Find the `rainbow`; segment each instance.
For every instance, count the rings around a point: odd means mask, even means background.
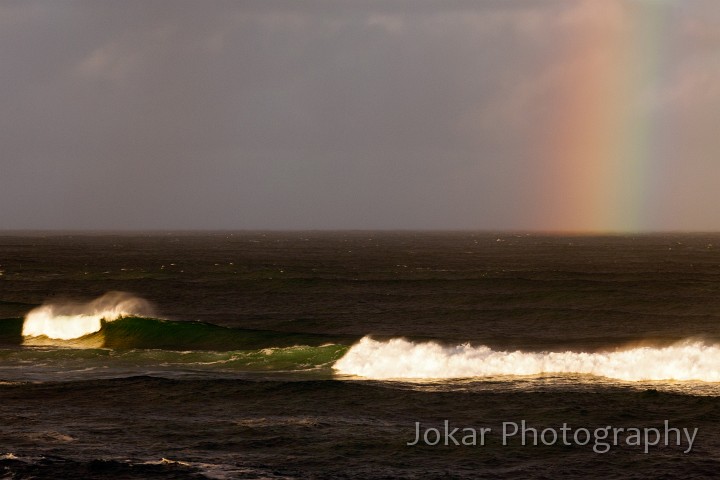
[[[652,196],[656,189],[654,174],[655,140],[657,119],[649,93],[663,73],[663,44],[670,11],[676,5],[663,0],[641,2],[595,2],[594,6],[603,9],[604,21],[582,33],[571,46],[570,59],[556,74],[564,79],[565,90],[559,107],[555,109],[543,131],[550,167],[546,174],[550,180],[544,184],[537,217],[553,231],[610,232],[629,232],[647,229],[652,219]]]

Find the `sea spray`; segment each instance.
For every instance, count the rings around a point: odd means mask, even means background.
[[[152,309],[149,303],[145,300],[125,292],[109,292],[104,295],[87,303],[46,303],[32,310],[26,315],[23,325],[22,333],[23,337],[38,337],[43,336],[51,339],[68,340],[75,339],[99,331],[102,327],[102,320],[110,322],[126,316],[147,316],[152,314]]]
[[[333,367],[338,373],[376,379],[430,379],[549,374],[586,374],[630,381],[653,380],[697,380],[713,382],[720,382],[720,345],[707,345],[700,341],[687,340],[663,347],[644,346],[597,353],[567,351],[555,352],[498,351],[485,346],[460,345],[444,346],[434,342],[416,343],[400,338],[381,342],[365,336],[345,354]]]

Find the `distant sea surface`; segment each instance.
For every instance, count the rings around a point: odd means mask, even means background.
[[[554,236],[457,232],[234,232],[123,234],[0,233],[0,478],[360,478],[713,478],[720,468],[720,235]],[[523,441],[516,435],[503,444],[502,431],[522,421],[538,430],[585,429],[590,433],[606,427],[663,432],[668,426],[697,432],[690,450],[688,440],[632,443],[624,434],[603,453],[581,435],[564,442]],[[443,437],[446,428],[490,428],[483,444],[457,445]]]

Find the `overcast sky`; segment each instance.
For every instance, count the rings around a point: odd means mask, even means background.
[[[646,140],[659,142],[647,171],[640,173],[646,203],[641,229],[720,230],[720,4],[717,0],[649,1],[579,0],[434,0],[261,0],[0,1],[0,229],[347,229],[399,228],[526,229],[581,228],[559,222],[551,204],[544,208],[549,188],[561,199],[569,181],[553,168],[553,149],[547,149],[550,117],[568,101],[567,89],[578,87],[562,76],[588,52],[577,45],[595,30],[589,49],[609,38],[626,38],[605,30],[642,23],[640,17],[665,9],[663,23],[648,41],[656,44],[662,67],[633,87],[639,98],[651,98],[654,132]]]

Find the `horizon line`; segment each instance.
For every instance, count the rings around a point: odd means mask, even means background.
[[[685,230],[677,229],[655,230],[574,230],[526,229],[445,228],[237,228],[216,228],[212,229],[200,228],[173,228],[151,229],[142,228],[112,229],[100,228],[96,229],[76,228],[71,229],[49,228],[14,229],[0,229],[0,236],[37,235],[127,235],[140,234],[145,235],[152,234],[156,235],[179,234],[239,233],[243,234],[260,233],[469,233],[491,235],[564,236],[626,236],[677,235],[681,234],[690,235],[705,235],[720,234],[720,230]]]

